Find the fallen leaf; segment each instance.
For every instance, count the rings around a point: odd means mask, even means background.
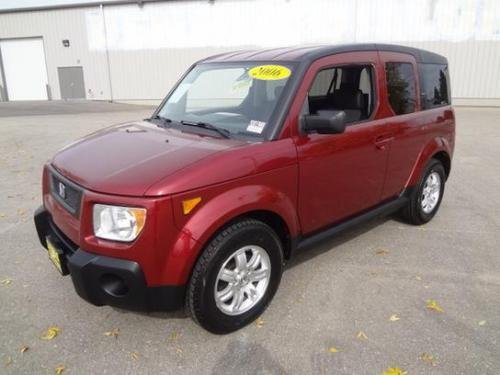
[[[135,352],[130,352],[130,358],[131,356],[132,360],[137,361],[139,358],[139,353]]]
[[[51,328],[50,326],[41,338],[44,340],[51,340],[55,338],[60,332],[60,328],[56,326],[52,326]]]
[[[265,321],[260,317],[256,319],[255,323],[257,327],[258,328],[262,328],[265,323]]]
[[[416,280],[420,281],[423,279],[419,276],[414,277],[416,278]]]
[[[6,215],[4,213],[0,213],[0,218],[4,218]]]
[[[110,331],[105,332],[104,335],[108,336],[109,337],[114,337],[116,339],[118,336],[120,332],[121,331],[117,328],[115,328]]]
[[[178,332],[172,332],[170,335],[170,340],[175,341],[179,340],[181,338],[182,334]]]
[[[176,352],[180,354],[183,352],[182,348],[178,347],[176,347]]]
[[[404,371],[397,367],[393,368],[389,368],[382,373],[381,375],[407,375],[407,371]]]
[[[54,368],[54,370],[56,375],[60,375],[65,371],[65,367],[64,365],[60,365]]]
[[[11,284],[12,283],[12,279],[8,278],[1,280],[0,283],[2,285],[7,286]]]
[[[420,357],[421,360],[434,366],[435,364],[435,360],[434,356],[428,353],[422,353]]]
[[[337,353],[338,351],[338,349],[334,347],[331,347],[327,350],[331,353]]]
[[[441,313],[441,312],[445,312],[444,311],[435,300],[428,300],[427,303],[427,308]]]
[[[394,314],[390,316],[389,320],[393,322],[400,320],[400,318],[398,314]]]
[[[24,353],[29,350],[29,347],[27,346],[23,346],[20,348],[20,352],[23,353]]]
[[[389,254],[389,251],[385,249],[381,249],[377,251],[376,250],[376,255],[385,255]]]
[[[368,338],[366,334],[362,331],[359,331],[356,337],[361,340],[367,340]]]
[[[9,356],[8,356],[5,361],[4,364],[5,368],[6,367],[10,366],[13,362],[12,358]]]
[[[484,326],[486,323],[486,321],[484,320],[482,320],[478,322],[479,327],[480,326]]]

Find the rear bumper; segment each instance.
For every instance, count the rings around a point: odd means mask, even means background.
[[[143,272],[139,264],[133,261],[92,254],[80,248],[69,240],[54,224],[48,211],[41,207],[36,210],[34,217],[35,224],[41,244],[47,249],[47,237],[56,245],[63,265],[63,273],[70,274],[76,291],[80,297],[97,306],[108,305],[127,309],[148,311],[167,310],[175,310],[180,308],[184,305],[185,286],[161,286],[153,287],[147,286]]]

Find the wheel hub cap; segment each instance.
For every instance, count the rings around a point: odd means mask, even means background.
[[[427,214],[431,213],[437,205],[438,203],[441,191],[441,180],[440,176],[437,172],[433,172],[429,174],[426,180],[422,191],[421,204],[422,211]]]
[[[214,289],[215,302],[218,308],[224,313],[228,315],[237,315],[242,314],[252,308],[261,300],[265,293],[269,284],[271,273],[271,264],[270,259],[266,251],[262,247],[252,245],[243,247],[235,251],[223,264],[218,273]]]

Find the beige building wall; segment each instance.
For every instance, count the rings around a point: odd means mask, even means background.
[[[87,99],[147,102],[158,102],[191,64],[200,58],[230,50],[320,43],[325,44],[376,42],[402,44],[424,48],[445,55],[449,59],[452,84],[452,93],[455,104],[500,105],[500,1],[489,0],[240,0],[187,1],[163,1],[116,5],[108,4],[65,9],[0,13],[0,39],[41,36],[44,41],[49,84],[53,100],[60,98],[57,66],[83,66]],[[70,40],[70,47],[63,47],[62,39]]]

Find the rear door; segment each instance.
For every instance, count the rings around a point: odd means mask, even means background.
[[[319,110],[340,109],[347,111],[349,122],[343,134],[323,135],[314,133],[302,134],[298,131],[294,138],[298,152],[299,174],[299,188],[298,207],[303,234],[317,230],[340,221],[378,204],[380,199],[385,176],[389,147],[385,127],[385,121],[379,116],[380,80],[383,74],[380,70],[377,51],[333,55],[319,60],[312,64],[304,78],[290,114],[292,121],[297,121],[301,114],[314,113]]]
[[[426,125],[422,121],[422,117],[419,111],[420,107],[418,72],[418,68],[415,58],[411,55],[400,53],[379,51],[383,72],[383,89],[386,93],[383,97],[384,116],[387,116],[385,126],[388,132],[392,134],[392,139],[390,153],[388,160],[387,175],[382,194],[382,199],[387,199],[399,195],[406,185],[426,137]]]

